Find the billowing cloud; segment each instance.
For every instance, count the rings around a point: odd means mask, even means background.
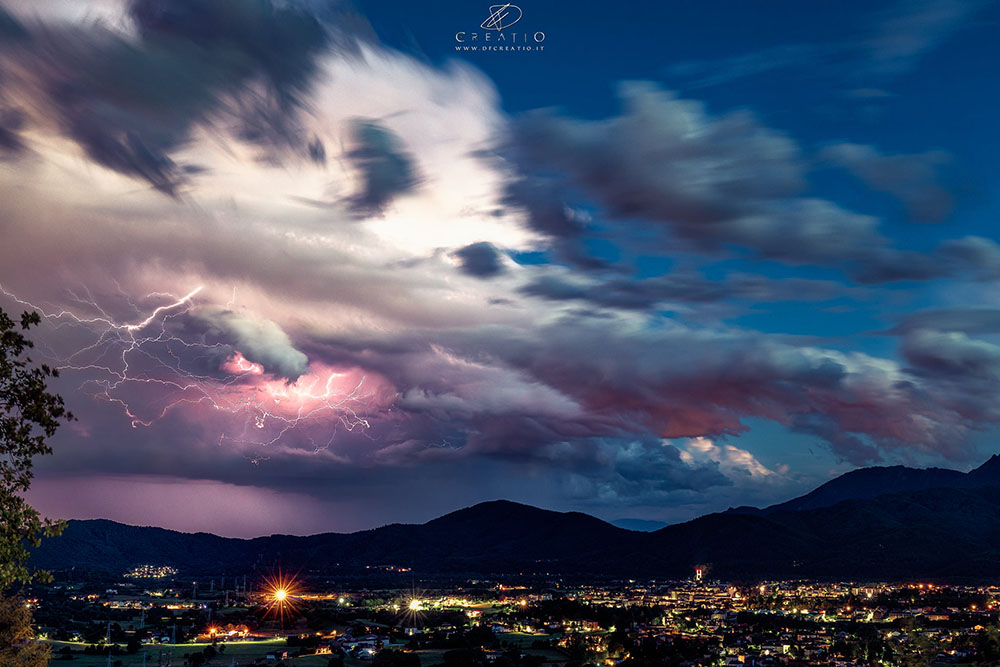
[[[995,241],[979,236],[968,236],[944,241],[929,252],[923,253],[886,248],[873,253],[857,270],[856,277],[860,282],[875,283],[910,280],[919,281],[950,277],[960,277],[982,281],[992,281],[1000,278],[1000,246]]]
[[[65,430],[47,474],[161,477],[191,482],[202,498],[229,493],[248,502],[293,503],[292,492],[320,499],[316,513],[354,492],[389,498],[388,487],[424,496],[441,486],[440,510],[486,493],[576,503],[662,505],[785,475],[738,440],[759,419],[826,444],[835,457],[859,464],[913,454],[962,461],[970,433],[999,424],[990,342],[969,338],[991,327],[982,317],[919,315],[900,324],[901,350],[879,356],[849,331],[834,339],[808,327],[809,317],[833,299],[889,301],[885,293],[859,284],[942,278],[996,279],[1000,255],[993,240],[969,236],[919,251],[894,240],[876,217],[826,197],[809,183],[808,161],[796,140],[745,110],[719,114],[646,83],[623,85],[624,112],[603,120],[578,120],[546,110],[510,118],[493,84],[478,70],[457,62],[438,67],[353,37],[359,27],[322,3],[142,2],[129,3],[120,23],[68,24],[77,10],[62,2],[56,20],[19,11],[13,24],[27,42],[0,46],[5,105],[19,111],[0,116],[17,168],[0,170],[0,253],[5,307],[39,307],[49,314],[40,347],[65,369],[58,385],[81,420]],[[728,313],[768,316],[776,302],[796,303],[759,332]],[[906,174],[887,183],[904,196],[918,179]],[[864,154],[882,170],[891,156]]]
[[[612,215],[620,218],[641,217],[676,224],[683,235],[698,237],[713,223],[736,219],[765,203],[797,193],[804,187],[803,172],[796,144],[781,134],[763,126],[749,112],[736,112],[715,118],[697,101],[683,100],[646,83],[623,84],[620,93],[626,111],[620,116],[599,122],[574,121],[545,112],[530,114],[519,122],[517,147],[529,163],[558,168],[569,174],[577,184],[596,196]]]
[[[949,215],[953,206],[952,195],[937,182],[937,169],[948,161],[949,156],[941,150],[912,155],[884,155],[872,146],[854,144],[839,144],[825,148],[820,156],[847,169],[871,187],[888,193],[899,199],[906,207],[911,217],[918,222],[939,222]]]
[[[306,355],[295,348],[287,334],[273,321],[245,316],[231,311],[215,308],[199,310],[194,317],[207,328],[206,334],[213,338],[227,342],[251,362],[262,365],[264,371],[291,380],[295,380],[308,371],[308,359]]]
[[[747,111],[712,117],[700,102],[680,99],[649,84],[634,83],[622,86],[623,114],[605,121],[578,121],[540,112],[521,119],[516,149],[526,170],[561,169],[577,187],[604,207],[608,215],[621,220],[644,219],[664,223],[664,229],[698,248],[713,251],[733,246],[748,249],[762,257],[795,263],[816,262],[842,264],[868,260],[888,245],[875,218],[847,211],[828,200],[796,197],[805,187],[805,170],[797,144],[787,136],[763,126]],[[548,211],[548,215],[532,215],[532,219],[559,221],[555,202],[544,208],[532,203],[542,193],[528,189],[528,211]],[[566,224],[547,222],[534,226],[564,232]],[[523,185],[511,192],[524,192]]]
[[[492,277],[504,271],[502,256],[495,246],[487,242],[479,242],[462,247],[453,253],[459,259],[461,269],[467,274],[482,278]]]
[[[516,124],[517,139],[512,150],[523,173],[509,187],[508,198],[521,200],[533,227],[557,239],[581,233],[565,217],[574,209],[561,203],[571,185],[583,200],[594,201],[613,222],[606,223],[602,234],[638,251],[654,242],[662,248],[717,254],[727,251],[749,251],[754,257],[792,264],[820,264],[837,268],[864,284],[969,276],[979,279],[994,279],[1000,256],[991,240],[971,237],[944,241],[932,252],[920,253],[898,247],[881,231],[879,218],[846,209],[832,200],[805,196],[807,171],[798,144],[789,137],[762,125],[750,112],[740,111],[713,117],[702,104],[643,83],[630,83],[620,89],[624,110],[621,115],[598,121],[574,120],[544,110],[526,115]],[[916,220],[938,221],[948,214],[953,206],[950,194],[936,182],[935,167],[945,160],[944,152],[886,156],[869,146],[845,143],[826,148],[821,157],[852,170],[873,189],[884,190],[901,199]],[[637,234],[634,223],[639,219],[663,224],[658,237],[647,228]],[[562,188],[551,183],[553,170],[566,176]],[[530,185],[541,177],[545,187]]]
[[[359,192],[350,198],[350,205],[359,215],[379,213],[393,198],[414,188],[417,182],[413,161],[403,148],[399,138],[376,122],[358,120],[351,127],[352,146],[346,155],[359,171],[362,185]]]
[[[892,333],[902,333],[917,330],[944,331],[948,332],[952,331],[970,334],[989,334],[1000,333],[1000,309],[984,307],[936,309],[921,311],[905,316],[899,324],[892,329]]]
[[[779,471],[771,470],[758,461],[756,457],[750,452],[728,444],[718,445],[707,438],[699,437],[689,439],[680,451],[681,459],[690,464],[710,462],[718,464],[720,471],[724,473],[730,478],[748,477],[757,480],[773,477],[779,475]]]
[[[162,193],[175,194],[193,166],[177,162],[173,153],[189,141],[195,124],[223,125],[273,158],[289,151],[307,152],[306,138],[298,123],[304,97],[317,71],[317,57],[334,43],[348,43],[333,34],[333,26],[299,6],[267,0],[178,0],[134,0],[127,5],[129,24],[121,31],[102,24],[81,25],[58,21],[42,26],[29,19],[18,24],[8,14],[8,32],[16,29],[19,39],[5,40],[0,48],[0,68],[8,94],[33,110],[32,124],[48,126],[76,142],[89,158],[108,168],[146,180]]]
[[[694,272],[678,272],[672,274],[642,279],[620,276],[614,276],[606,280],[596,280],[591,277],[543,275],[521,288],[523,293],[555,301],[577,300],[612,308],[645,310],[660,305],[675,303],[705,304],[746,299],[752,302],[797,301],[822,301],[847,293],[848,289],[838,283],[802,279],[774,280],[758,275],[737,273],[721,279],[711,280]]]
[[[599,474],[586,475],[572,472],[564,482],[568,493],[589,505],[637,506],[662,504],[669,501],[679,493],[689,492],[698,494],[710,489],[730,486],[733,482],[721,472],[715,462],[694,462],[684,457],[684,453],[672,445],[650,440],[635,440],[624,443],[593,443],[601,466]]]
[[[941,244],[939,251],[940,256],[955,267],[956,272],[961,271],[968,272],[972,277],[983,280],[995,280],[1000,279],[1000,246],[994,240],[976,236],[967,236],[962,238],[946,241]]]
[[[839,432],[870,443],[863,451],[833,443],[834,450],[855,463],[873,459],[881,451],[912,448],[958,456],[962,446],[954,439],[968,430],[969,419],[936,402],[936,394],[948,390],[918,383],[893,362],[860,355],[791,345],[742,333],[713,333],[673,326],[662,332],[640,334],[623,323],[598,320],[587,325],[577,321],[572,329],[547,328],[531,348],[499,341],[495,346],[531,369],[540,379],[569,393],[586,408],[588,415],[612,422],[626,414],[628,422],[662,438],[735,435],[747,430],[743,418],[754,416],[771,419],[826,438],[825,424],[834,424]],[[983,410],[977,419],[991,421],[996,418],[994,410]],[[891,422],[875,418],[875,414],[895,415]],[[628,349],[627,361],[616,351]]]
[[[994,382],[1000,378],[1000,347],[984,341],[971,338],[961,332],[949,332],[917,330],[906,335],[903,342],[902,351],[906,359],[923,372],[961,381],[966,380],[987,380]]]

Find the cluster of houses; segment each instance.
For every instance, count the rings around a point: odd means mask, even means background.
[[[405,645],[400,642],[394,642],[390,636],[375,634],[354,635],[349,631],[343,634],[335,635],[316,646],[314,654],[321,655],[343,654],[361,660],[371,660],[381,650],[387,648],[401,648]],[[269,652],[266,657],[267,660],[283,660],[288,658],[290,654],[288,650],[281,649]]]

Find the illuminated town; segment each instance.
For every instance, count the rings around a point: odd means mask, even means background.
[[[169,566],[162,565],[158,566],[149,564],[138,566],[123,574],[124,578],[139,579],[161,579],[170,577],[178,574],[177,569]]]
[[[58,576],[50,586],[36,586],[31,600],[42,637],[52,646],[53,658],[83,665],[218,665],[273,664],[351,667],[369,662],[379,666],[484,665],[538,667],[546,663],[566,667],[589,665],[824,665],[985,664],[1000,657],[1000,586],[888,583],[776,581],[730,583],[712,580],[710,568],[699,567],[684,581],[611,580],[586,584],[558,576],[428,581],[397,574],[345,579],[272,573],[253,577],[230,576],[116,581]]]

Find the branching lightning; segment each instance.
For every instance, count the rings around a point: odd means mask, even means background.
[[[0,292],[20,306],[37,312],[70,342],[67,355],[48,349],[56,368],[85,376],[79,390],[96,398],[120,406],[134,428],[148,427],[175,409],[207,407],[230,418],[218,437],[218,443],[271,446],[301,430],[299,440],[309,442],[316,452],[330,447],[338,428],[352,430],[371,427],[365,412],[373,397],[364,376],[312,363],[308,373],[293,381],[272,375],[228,343],[185,339],[182,326],[169,326],[192,312],[202,285],[181,296],[164,292],[149,293],[136,305],[119,286],[119,298],[133,314],[127,321],[114,316],[84,287],[81,293],[68,293],[74,308],[47,308],[21,298],[0,285]],[[255,466],[269,457],[252,456]],[[236,297],[235,288],[227,307],[232,308]]]

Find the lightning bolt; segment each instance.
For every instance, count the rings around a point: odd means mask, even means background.
[[[294,381],[270,376],[261,365],[249,360],[227,343],[188,340],[170,331],[170,321],[190,313],[203,286],[197,286],[182,296],[158,291],[144,296],[137,305],[116,282],[119,296],[133,315],[125,321],[114,316],[85,288],[67,293],[74,308],[50,308],[21,298],[0,284],[0,293],[24,308],[38,312],[56,330],[78,341],[68,354],[61,355],[49,347],[47,353],[56,369],[83,375],[79,391],[121,407],[133,428],[149,427],[173,410],[205,406],[226,416],[238,427],[221,429],[217,442],[267,447],[299,435],[298,440],[307,440],[315,453],[331,447],[339,427],[351,431],[371,428],[366,413],[375,397],[364,377],[312,364],[310,372]],[[254,466],[271,458],[257,455],[247,458]],[[218,373],[198,371],[197,365],[213,367]],[[325,433],[318,444],[314,436],[317,431]],[[236,288],[227,307],[235,305]]]

